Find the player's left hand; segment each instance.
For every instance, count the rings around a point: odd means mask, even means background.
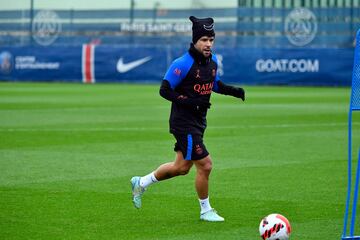
[[[234,88],[233,92],[233,96],[239,98],[241,98],[243,102],[244,100],[245,102],[245,91],[244,89],[239,87],[240,88]]]

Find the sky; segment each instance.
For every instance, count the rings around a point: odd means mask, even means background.
[[[59,9],[117,9],[126,9],[130,8],[130,4],[131,0],[63,0],[34,0],[34,9],[50,9],[54,10]],[[214,0],[135,0],[135,8],[149,9],[153,9],[156,4],[161,8],[165,8],[169,9],[174,8],[180,8],[207,7],[211,8],[234,7],[237,5],[237,0],[228,0],[224,1]],[[0,0],[0,10],[10,10],[29,9],[31,0]]]

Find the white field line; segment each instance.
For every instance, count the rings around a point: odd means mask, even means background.
[[[91,127],[87,128],[31,128],[0,128],[0,132],[46,132],[50,131],[55,132],[109,132],[117,131],[119,132],[126,131],[151,131],[164,130],[168,130],[168,126],[164,127],[122,127],[110,128],[106,127],[102,128],[95,128]],[[236,129],[259,128],[282,128],[305,127],[331,127],[346,126],[349,124],[344,122],[345,123],[323,123],[287,124],[278,124],[260,125],[262,124],[257,125],[251,124],[253,125],[240,125],[218,126],[211,126],[207,129]],[[360,125],[358,122],[353,122],[353,125]]]

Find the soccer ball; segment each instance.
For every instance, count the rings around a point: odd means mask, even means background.
[[[288,240],[291,232],[291,226],[287,218],[280,214],[271,214],[263,218],[260,223],[259,229],[260,235],[263,240]]]

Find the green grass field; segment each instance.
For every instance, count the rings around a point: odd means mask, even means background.
[[[340,239],[342,231],[347,179],[347,128],[348,106],[350,90],[346,88],[258,87],[246,87],[247,99],[245,103],[234,98],[213,94],[205,141],[207,147],[213,158],[213,171],[211,175],[210,196],[212,205],[227,220],[223,223],[208,223],[199,221],[199,206],[194,186],[194,169],[186,176],[179,177],[151,186],[143,197],[143,209],[137,210],[132,206],[129,180],[134,175],[145,175],[160,164],[174,159],[173,145],[175,140],[168,132],[168,122],[170,103],[158,96],[158,85],[100,84],[96,85],[23,83],[0,83],[0,239],[174,239],[178,240],[211,239],[241,239],[250,240],[260,239],[258,232],[259,222],[263,216],[276,212],[283,214],[290,220],[293,228],[292,240]],[[354,114],[354,132],[360,129],[360,117]],[[354,142],[360,144],[360,134],[354,134]],[[359,217],[357,227],[360,231]]]

